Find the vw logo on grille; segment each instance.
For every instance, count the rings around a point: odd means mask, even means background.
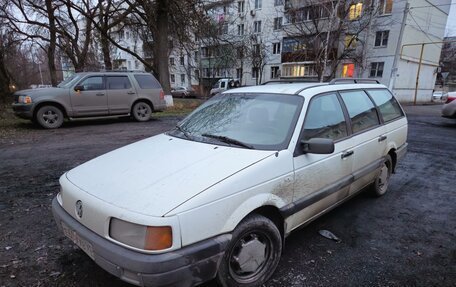
[[[83,212],[83,208],[82,201],[80,200],[78,200],[75,205],[76,213],[79,218],[82,218]]]

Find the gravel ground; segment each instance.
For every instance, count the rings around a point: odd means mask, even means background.
[[[389,191],[384,197],[375,199],[363,193],[288,237],[282,259],[276,272],[266,286],[456,286],[456,190],[454,181],[456,172],[456,120],[443,119],[439,115],[441,105],[405,107],[409,120],[409,151],[393,176]],[[58,179],[62,173],[92,158],[125,145],[170,129],[179,121],[180,117],[163,117],[144,123],[136,123],[127,119],[72,122],[57,130],[41,130],[28,123],[18,123],[16,132],[0,140],[0,286],[131,286],[110,275],[95,264],[57,230],[50,211],[51,200],[58,193]],[[320,229],[328,229],[343,240],[339,244],[317,234]],[[208,282],[205,287],[215,286],[214,282]]]

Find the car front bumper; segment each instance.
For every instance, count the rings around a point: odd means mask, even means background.
[[[442,109],[442,117],[451,118],[456,118],[456,103],[450,102],[452,103],[445,104]]]
[[[231,234],[225,234],[184,247],[180,249],[160,254],[147,254],[131,250],[116,244],[104,238],[93,232],[81,224],[67,213],[61,206],[55,197],[52,203],[53,215],[60,230],[63,224],[77,234],[79,238],[90,244],[93,251],[92,255],[95,262],[101,267],[110,273],[129,283],[141,286],[193,286],[205,282],[214,278],[226,248],[231,238]]]
[[[14,103],[12,104],[12,108],[13,110],[15,115],[21,118],[28,119],[32,119],[33,117],[33,105],[31,104],[24,104],[18,103]]]

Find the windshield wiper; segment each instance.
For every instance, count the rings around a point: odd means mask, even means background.
[[[243,142],[224,136],[209,134],[205,133],[201,135],[204,137],[206,137],[216,139],[220,141],[225,143],[232,144],[244,147],[250,149],[254,149],[254,147],[253,146]]]
[[[190,134],[184,129],[183,130],[182,126],[178,125],[177,124],[175,128],[183,134],[184,134],[185,137],[189,139],[191,138]]]

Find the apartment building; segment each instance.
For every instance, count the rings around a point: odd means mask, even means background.
[[[221,28],[221,33],[239,46],[243,44],[259,50],[260,59],[254,59],[254,54],[230,60],[222,59],[231,53],[225,52],[207,52],[216,49],[201,42],[199,65],[203,70],[199,76],[204,79],[206,84],[218,78],[225,77],[239,78],[244,85],[253,85],[273,79],[282,78],[316,81],[333,77],[360,77],[376,79],[380,82],[390,87],[401,101],[426,101],[430,99],[435,82],[444,33],[451,0],[430,1],[426,0],[395,1],[391,0],[351,1],[275,0],[248,0],[228,1],[211,1],[210,12],[214,20]],[[196,77],[192,77],[190,84],[198,84]]]

